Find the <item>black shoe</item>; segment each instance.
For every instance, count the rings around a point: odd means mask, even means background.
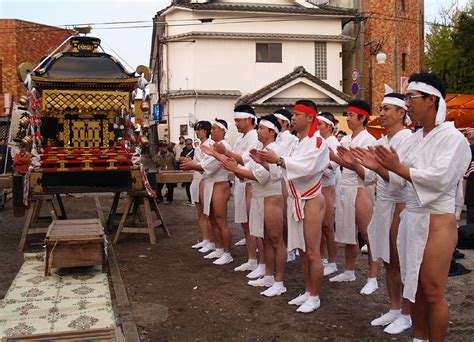
[[[467,274],[471,272],[471,270],[465,268],[465,266],[461,264],[457,263],[452,263],[450,267],[449,274],[450,277],[454,276],[458,276]]]
[[[465,256],[465,254],[460,252],[458,249],[456,249],[453,254],[454,259],[463,259]]]

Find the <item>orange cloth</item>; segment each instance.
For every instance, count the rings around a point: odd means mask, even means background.
[[[30,164],[31,158],[31,154],[27,152],[23,155],[19,151],[14,157],[15,170],[15,174],[26,174],[28,170]]]

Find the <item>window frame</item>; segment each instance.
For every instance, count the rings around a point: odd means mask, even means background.
[[[283,44],[280,42],[256,42],[255,49],[255,59],[256,63],[282,63],[283,61]],[[275,56],[278,58],[271,58],[274,57],[271,53],[271,45],[275,46],[279,46],[279,56]],[[263,46],[264,45],[268,46],[267,47],[266,56],[268,58],[262,58],[261,53],[259,55],[259,46]],[[261,57],[259,60],[259,56]]]

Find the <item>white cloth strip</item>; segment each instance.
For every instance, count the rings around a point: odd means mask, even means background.
[[[255,118],[255,115],[251,114],[252,113],[242,112],[234,112],[234,119],[242,119],[251,118]]]
[[[334,123],[330,120],[323,116],[317,116],[317,119],[323,122],[325,122],[325,123],[334,127]]]
[[[221,123],[217,121],[214,121],[213,125],[214,124],[221,128],[227,133],[227,128]]]
[[[290,122],[291,122],[290,119],[289,119],[285,116],[281,114],[277,113],[274,113],[273,115],[278,118],[285,121]]]
[[[410,82],[408,86],[407,90],[413,90],[422,92],[427,94],[436,96],[440,99],[438,109],[435,120],[435,125],[438,125],[444,122],[446,117],[446,103],[444,98],[438,89],[430,85],[423,82]]]
[[[396,97],[384,97],[382,103],[382,105],[387,104],[389,104],[397,106],[402,108],[405,110],[407,110],[407,108],[404,100],[400,99]]]
[[[280,131],[279,130],[273,123],[267,120],[262,119],[259,124],[264,126],[275,131],[278,135]]]

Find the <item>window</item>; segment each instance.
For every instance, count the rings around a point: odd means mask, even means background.
[[[185,136],[189,135],[188,134],[188,125],[186,124],[181,124],[180,127],[180,135]]]
[[[256,62],[278,63],[282,63],[282,43],[256,43]]]
[[[315,76],[321,79],[327,79],[327,47],[326,42],[315,42]]]
[[[405,0],[401,0],[401,7],[402,11],[406,11],[406,5]]]
[[[407,55],[406,53],[402,53],[402,71],[406,71],[406,59]]]

